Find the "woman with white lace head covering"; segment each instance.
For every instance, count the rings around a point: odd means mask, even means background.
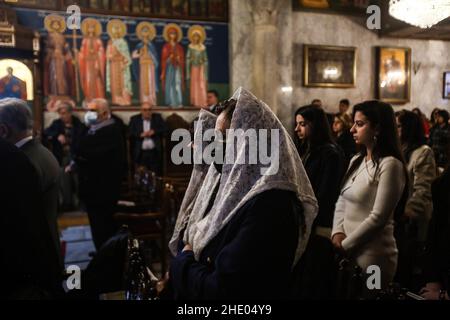
[[[277,298],[288,296],[292,270],[304,251],[313,221],[317,213],[317,202],[295,147],[288,133],[267,105],[245,89],[239,88],[221,109],[216,124],[216,151],[214,159],[193,202],[188,221],[177,237],[184,247],[171,262],[170,280],[177,299]]]
[[[191,212],[199,191],[208,171],[209,165],[202,161],[194,163],[193,170],[191,174],[191,178],[180,208],[172,237],[169,243],[169,248],[174,257],[177,253],[177,248],[179,236],[188,223]],[[210,141],[203,141],[202,136],[204,131],[214,128],[217,119],[216,115],[204,109],[202,109],[199,114],[198,118],[194,124],[194,142],[192,146],[193,151],[196,152],[198,147],[196,143],[198,140],[202,145],[202,151],[210,144]]]

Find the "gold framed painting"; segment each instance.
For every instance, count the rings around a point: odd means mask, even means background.
[[[411,48],[395,47],[377,47],[377,83],[376,88],[377,98],[382,101],[390,103],[401,104],[408,103],[410,100],[411,74]]]
[[[445,73],[444,71],[443,90],[443,98],[446,99],[450,99],[450,71],[446,71]]]
[[[368,0],[360,0],[356,1],[342,0],[292,0],[292,5],[293,11],[319,12],[327,14],[341,14],[354,16],[358,16],[360,17],[366,15],[367,7],[374,1]]]
[[[351,88],[355,87],[356,75],[356,64],[357,48],[353,47],[327,46],[319,45],[304,45],[304,86],[308,87]]]

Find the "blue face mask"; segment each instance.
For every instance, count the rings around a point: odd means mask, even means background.
[[[98,116],[97,112],[93,111],[89,111],[85,113],[84,120],[87,125],[92,125],[96,123],[98,119]]]

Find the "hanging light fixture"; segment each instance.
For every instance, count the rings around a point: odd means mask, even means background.
[[[389,5],[389,14],[397,19],[421,28],[429,28],[450,16],[450,0],[390,0]]]

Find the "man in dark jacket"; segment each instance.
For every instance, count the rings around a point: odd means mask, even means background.
[[[81,136],[85,130],[84,124],[76,117],[72,113],[72,106],[67,102],[61,102],[59,105],[57,110],[60,118],[53,121],[51,125],[44,132],[52,147],[52,151],[61,166],[64,165],[64,158],[69,157],[70,159],[79,142]]]
[[[159,175],[162,173],[162,140],[166,131],[166,125],[160,114],[152,112],[150,104],[143,104],[141,110],[141,114],[131,117],[129,126],[130,132],[130,146],[132,146],[134,163],[139,166],[144,166]]]
[[[86,129],[83,123],[76,117],[72,113],[72,106],[67,102],[61,102],[58,106],[57,110],[60,118],[52,122],[52,123],[45,131],[45,135],[51,147],[52,152],[58,161],[61,168],[61,177],[59,186],[60,202],[60,207],[61,211],[66,211],[73,210],[78,206],[77,195],[77,182],[78,180],[75,172],[65,172],[65,168],[73,161],[73,154],[78,145],[81,136]]]
[[[125,153],[121,129],[111,117],[111,113],[107,101],[103,99],[94,99],[88,106],[88,111],[84,117],[90,129],[81,138],[76,154],[75,159],[76,164],[79,169],[80,181],[80,198],[84,203],[89,217],[94,244],[98,250],[104,242],[114,235],[116,229],[113,217],[119,196],[121,183],[123,176],[125,161]]]
[[[27,156],[15,146],[5,140],[16,136],[16,129],[8,122],[8,109],[3,108],[7,102],[9,106],[13,101],[9,99],[0,102],[0,152],[1,156],[0,177],[0,218],[2,229],[0,236],[0,271],[2,275],[2,289],[0,293],[0,297],[16,299],[32,299],[53,298],[62,292],[61,282],[62,278],[59,251],[50,231],[50,226],[44,211],[42,187],[42,181],[35,167]],[[24,118],[18,117],[17,122]]]
[[[63,262],[60,256],[59,243],[59,234],[57,224],[58,190],[60,171],[57,161],[50,151],[41,145],[37,140],[32,138],[32,122],[31,113],[25,101],[19,99],[11,98],[0,101],[0,120],[8,129],[8,133],[5,137],[8,142],[14,144],[26,154],[33,165],[38,175],[40,183],[39,190],[42,196],[43,208],[56,250],[55,254],[59,257],[61,268],[63,267]]]

